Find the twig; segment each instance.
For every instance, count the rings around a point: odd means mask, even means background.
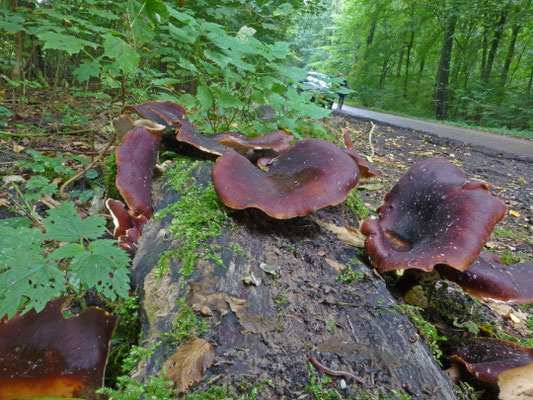
[[[33,148],[34,150],[46,152],[48,151],[59,152],[63,152],[80,154],[89,155],[100,155],[101,153],[102,152],[87,151],[70,149],[54,148]],[[106,154],[110,154],[112,153],[108,153]]]
[[[74,176],[62,184],[59,191],[59,195],[62,200],[70,200],[70,195],[64,193],[65,188],[71,183],[83,175],[87,171],[93,167],[104,155],[107,151],[113,144],[115,140],[116,134],[115,132],[106,146],[98,155],[94,160]]]
[[[54,135],[69,135],[82,133],[87,132],[93,132],[96,130],[92,129],[83,129],[79,130],[76,130],[60,132],[50,133],[19,133],[3,131],[0,131],[0,135],[12,136],[17,137],[38,137]]]
[[[371,150],[371,154],[368,158],[369,163],[370,162],[373,162],[373,160],[375,153],[374,147],[372,143],[372,135],[375,128],[375,126],[373,122],[371,120],[371,129],[369,133],[369,143]]]
[[[355,333],[355,331],[352,323],[350,318],[348,314],[347,313],[346,317],[350,326],[352,333],[354,337],[355,342],[358,343],[358,339]]]

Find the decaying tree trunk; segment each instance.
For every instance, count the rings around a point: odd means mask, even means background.
[[[349,371],[365,381],[365,388],[372,393],[390,393],[394,390],[411,395],[414,399],[455,399],[451,384],[434,360],[427,345],[417,334],[409,319],[396,310],[394,300],[380,277],[359,261],[350,265],[361,274],[353,284],[337,282],[338,269],[355,257],[356,251],[340,241],[337,237],[317,224],[316,218],[338,225],[356,225],[355,221],[344,205],[319,210],[314,216],[281,221],[275,220],[256,210],[229,211],[236,227],[215,240],[221,247],[220,255],[225,268],[210,260],[200,260],[191,277],[183,279],[179,273],[180,260],[171,261],[171,268],[158,279],[156,265],[161,252],[179,247],[182,239],[171,239],[166,232],[171,216],[154,221],[145,228],[139,249],[133,263],[132,280],[141,299],[143,315],[143,346],[148,348],[161,339],[163,333],[170,331],[175,319],[178,299],[185,298],[188,305],[198,309],[207,305],[211,332],[203,336],[213,345],[215,360],[195,390],[205,390],[208,378],[216,377],[215,384],[233,385],[243,380],[256,384],[270,379],[274,387],[266,386],[257,397],[267,399],[298,398],[309,384],[312,372],[322,374],[309,365],[311,349],[322,363],[334,369]],[[158,374],[162,365],[176,350],[176,345],[165,343],[139,365],[134,375],[139,379]],[[156,210],[176,201],[180,196],[171,190],[157,195]],[[210,184],[210,164],[205,163],[193,173],[200,185]],[[342,378],[333,378],[339,391],[345,395],[357,394],[361,387],[356,383],[348,381],[345,389],[340,388]],[[233,253],[231,244],[238,244],[245,252]],[[243,283],[245,278],[254,278],[257,285]]]

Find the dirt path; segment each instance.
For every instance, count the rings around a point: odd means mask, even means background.
[[[463,128],[449,125],[383,113],[345,105],[342,110],[336,110],[336,112],[367,120],[371,120],[403,128],[416,130],[422,132],[432,135],[438,135],[456,141],[465,142],[478,147],[480,152],[490,155],[500,155],[512,158],[517,158],[526,161],[533,162],[533,141],[476,130]]]

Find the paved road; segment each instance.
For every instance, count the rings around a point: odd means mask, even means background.
[[[519,159],[523,159],[533,163],[533,141],[504,135],[500,135],[484,131],[469,129],[427,121],[367,110],[365,109],[344,105],[342,110],[336,110],[336,103],[333,107],[335,111],[344,114],[367,120],[371,120],[395,126],[419,131],[427,133],[431,135],[436,135],[491,149],[494,153],[510,153],[515,155]]]

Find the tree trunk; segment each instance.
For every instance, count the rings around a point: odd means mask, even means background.
[[[400,52],[397,66],[396,75],[398,77],[400,77],[401,73],[402,63],[403,65],[403,59],[404,55],[405,47],[403,44]]]
[[[482,81],[484,84],[488,84],[497,51],[503,34],[503,30],[509,9],[508,5],[502,9],[500,17],[495,28],[494,35],[491,41],[490,50],[487,59],[486,67],[483,72]]]
[[[529,100],[531,97],[531,91],[533,80],[533,63],[532,65],[530,74],[526,91],[526,96]]]
[[[502,72],[501,80],[500,85],[502,89],[504,88],[507,80],[507,77],[512,59],[514,55],[514,51],[517,38],[519,32],[521,28],[521,25],[517,24],[513,26],[510,41],[507,54]]]
[[[414,39],[414,31],[411,31],[411,34],[409,42],[407,46],[406,63],[405,71],[404,86],[403,95],[406,99],[407,95],[407,94],[409,75],[410,59],[412,47],[413,47]]]
[[[255,386],[269,379],[273,387],[265,385],[258,398],[271,399],[295,399],[305,394],[313,375],[322,374],[309,365],[309,356],[312,350],[322,363],[333,368],[350,371],[361,378],[375,395],[393,396],[391,390],[420,399],[456,400],[450,381],[435,362],[426,344],[417,335],[412,323],[395,306],[395,302],[382,280],[355,257],[356,252],[323,228],[317,220],[352,225],[358,223],[343,205],[320,210],[313,216],[276,221],[257,210],[231,211],[234,226],[215,239],[211,247],[220,246],[219,255],[225,266],[201,258],[190,277],[185,279],[179,272],[181,260],[170,261],[170,269],[158,275],[156,263],[162,252],[178,248],[183,244],[182,238],[170,239],[167,233],[171,217],[155,220],[146,226],[132,266],[132,283],[141,299],[142,315],[142,347],[149,348],[162,341],[154,352],[140,363],[133,376],[141,381],[159,373],[164,362],[176,352],[177,346],[164,338],[164,334],[172,331],[180,298],[192,309],[201,310],[211,331],[203,336],[213,349],[215,359],[196,388],[197,392],[205,391],[213,378],[216,385],[235,387],[242,381]],[[351,261],[352,268],[359,271],[361,277],[351,284],[339,282],[336,267],[346,265]],[[210,184],[210,164],[204,163],[191,173],[200,187]],[[169,190],[156,196],[156,210],[177,201],[180,196]],[[361,398],[358,385],[351,381],[345,389],[339,388],[340,378],[332,378],[344,397]],[[253,277],[258,285],[242,282]]]
[[[425,65],[425,58],[422,58],[420,62],[419,73],[418,72],[417,83],[419,84],[421,80],[421,76],[422,77]]]
[[[15,62],[12,69],[12,79],[19,82],[24,79],[23,72],[23,32],[19,31],[14,34],[14,42]],[[17,0],[11,0],[10,5],[12,12],[16,12],[18,5]],[[23,85],[20,83],[17,89],[18,94],[22,93]]]
[[[454,15],[448,22],[445,29],[442,47],[441,48],[441,53],[437,70],[435,90],[435,115],[437,119],[446,119],[448,116],[448,90],[450,66],[453,44],[453,37],[455,30],[456,22],[456,18]]]

